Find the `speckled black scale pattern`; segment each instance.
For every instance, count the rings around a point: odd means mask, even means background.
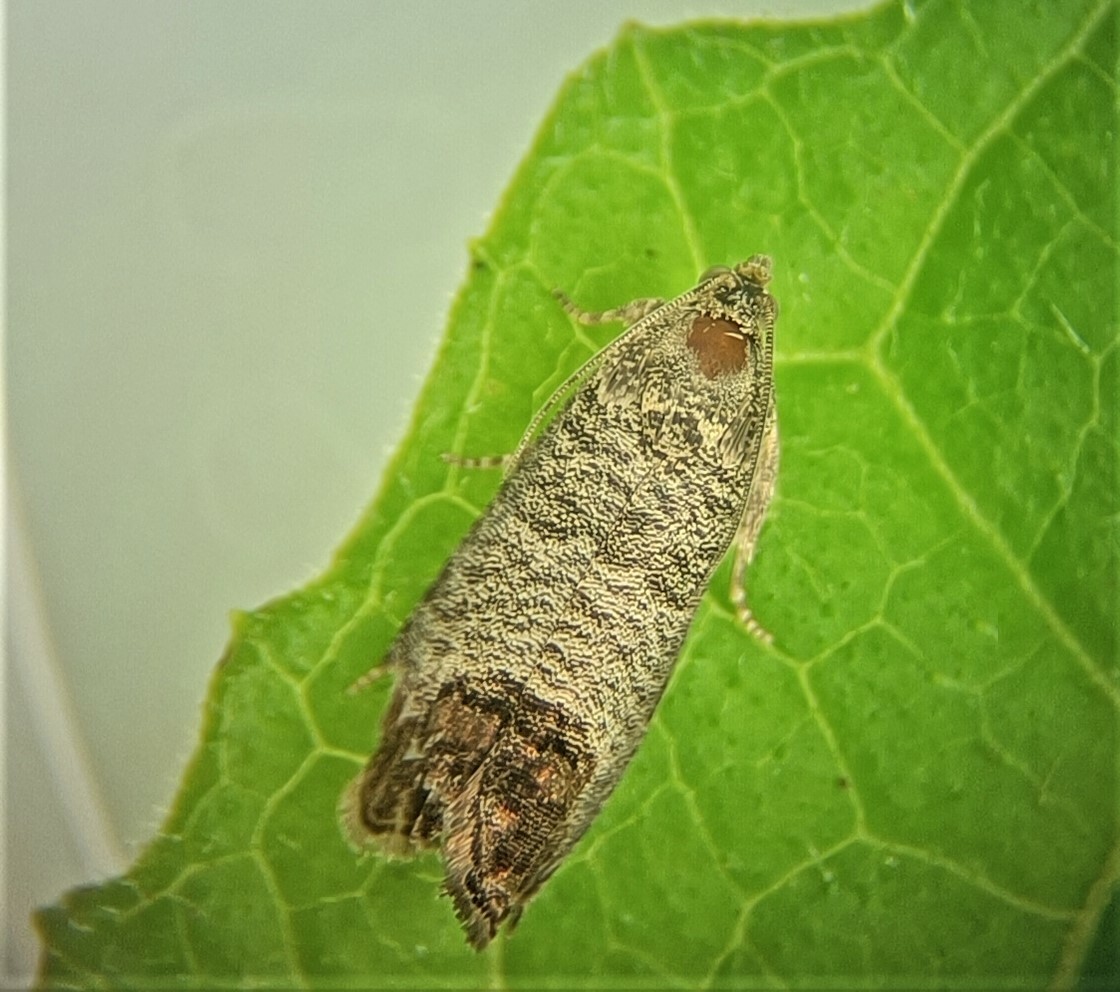
[[[643,301],[646,314],[602,354],[568,402],[519,456],[500,490],[401,630],[385,660],[400,674],[378,748],[348,794],[344,812],[353,837],[400,855],[441,843],[447,868],[445,887],[474,947],[483,948],[506,920],[515,921],[525,903],[567,855],[609,795],[641,741],[710,577],[738,532],[752,550],[773,487],[778,449],[772,378],[774,300],[765,290],[770,260],[756,256],[732,269],[720,269],[687,294],[667,302]],[[727,355],[699,355],[687,335],[700,316],[724,318],[743,335]]]

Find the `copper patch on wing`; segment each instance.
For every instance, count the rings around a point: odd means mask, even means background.
[[[744,368],[748,359],[748,344],[745,332],[739,325],[725,318],[700,315],[694,318],[687,339],[687,345],[696,354],[702,373],[710,380],[721,376],[738,372]]]

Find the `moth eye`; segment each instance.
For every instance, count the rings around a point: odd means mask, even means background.
[[[732,274],[732,270],[728,267],[723,265],[716,265],[709,268],[702,273],[698,279],[698,283],[703,283],[719,276]]]

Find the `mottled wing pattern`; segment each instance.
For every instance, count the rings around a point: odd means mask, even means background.
[[[712,572],[725,553],[743,519],[753,545],[776,470],[776,430],[771,377],[774,300],[764,291],[769,261],[758,256],[733,269],[717,269],[693,291],[666,303],[644,301],[606,316],[643,316],[604,353],[538,438],[521,451],[511,474],[398,635],[386,659],[400,679],[383,722],[382,742],[349,792],[344,811],[352,837],[398,855],[441,843],[446,867],[445,888],[473,946],[483,948],[505,921],[512,921],[575,844],[616,784],[643,736]],[[758,487],[753,484],[762,449],[767,452]]]

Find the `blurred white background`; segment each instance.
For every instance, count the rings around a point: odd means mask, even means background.
[[[72,886],[123,872],[160,820],[195,741],[204,688],[226,641],[230,608],[253,608],[319,572],[374,492],[389,450],[399,438],[467,264],[467,239],[480,233],[566,74],[614,37],[624,19],[662,25],[712,15],[800,17],[865,5],[851,0],[474,2],[227,2],[223,0],[9,0],[6,9],[6,324],[8,570],[2,899],[5,985],[20,985],[34,969],[38,953],[27,914]]]

